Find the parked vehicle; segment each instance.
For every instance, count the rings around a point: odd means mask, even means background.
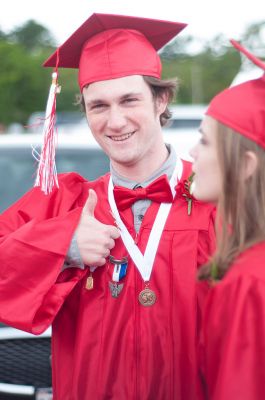
[[[206,109],[206,105],[177,105],[175,106],[171,106],[172,118],[163,129],[164,134],[165,142],[169,143],[173,145],[178,155],[187,160],[191,160],[189,153],[190,149],[196,144],[200,136],[199,131],[199,127],[202,119],[204,115]]]
[[[50,342],[51,330],[49,329],[43,334],[39,336],[35,336],[16,329],[1,325],[0,330],[0,400],[18,400],[23,399],[48,400],[52,399],[51,381],[50,348]]]
[[[33,149],[35,153],[40,150],[42,135],[32,134],[14,135],[4,135],[0,136],[0,213],[33,186],[37,167],[37,162],[32,155]],[[58,144],[56,158],[57,173],[75,171],[88,179],[93,179],[103,174],[109,170],[109,162],[107,157],[99,147],[92,136],[86,135],[58,135]]]
[[[16,400],[23,399],[48,400],[52,399],[51,387],[50,342],[51,329],[48,329],[43,335],[35,336],[0,324],[0,400]],[[33,186],[37,163],[32,156],[32,149],[39,150],[43,135],[36,134],[24,134],[0,135],[0,213]],[[58,172],[76,171],[86,178],[92,180],[105,173],[109,170],[109,160],[94,140],[87,126],[87,122],[83,119],[76,124],[73,129],[66,132],[58,131],[58,144],[56,162]],[[165,141],[172,144],[183,158],[189,158],[188,152],[198,139],[198,129],[205,107],[184,107],[178,106],[171,109],[173,113],[172,122],[164,129]]]

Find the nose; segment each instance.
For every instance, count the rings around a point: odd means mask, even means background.
[[[122,110],[118,107],[112,107],[109,109],[107,125],[108,129],[112,130],[113,131],[119,131],[123,129],[127,122],[126,116],[124,112],[124,110]]]

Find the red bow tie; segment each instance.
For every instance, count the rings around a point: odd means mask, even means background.
[[[135,189],[129,189],[119,186],[115,186],[113,191],[115,200],[117,205],[117,208],[122,211],[130,207],[135,201],[142,199],[148,199],[155,202],[160,203],[164,202],[166,203],[170,203],[173,201],[173,197],[169,183],[166,175],[162,175],[145,188],[140,187]]]

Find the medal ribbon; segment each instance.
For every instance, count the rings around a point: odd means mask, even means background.
[[[120,260],[122,261],[118,262],[117,262],[113,265],[112,270],[112,279],[114,282],[118,282],[126,276],[126,274],[128,262],[127,260],[125,261]]]
[[[113,193],[114,188],[112,179],[110,176],[108,188],[108,198],[111,209],[121,233],[121,237],[126,248],[138,270],[144,282],[148,282],[150,278],[160,239],[169,213],[172,205],[171,203],[161,203],[150,234],[144,255],[143,255],[131,236],[121,218],[117,208]],[[175,188],[177,181],[181,179],[183,167],[181,161],[178,157],[177,163],[169,183],[171,188],[173,199],[175,195]]]

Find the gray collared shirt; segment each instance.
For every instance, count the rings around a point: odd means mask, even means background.
[[[155,171],[146,180],[142,182],[138,182],[130,180],[121,176],[113,168],[110,164],[110,170],[114,186],[122,186],[127,188],[132,189],[139,187],[139,186],[144,187],[148,186],[149,184],[162,175],[166,174],[169,180],[170,180],[177,162],[177,157],[176,153],[174,149],[171,145],[167,144],[166,145],[169,153],[168,157],[161,167]],[[77,267],[84,268],[84,265],[81,259],[76,239],[76,235],[74,235],[67,254],[65,262],[64,267],[65,268],[73,266]],[[139,200],[133,204],[132,209],[133,214],[134,218],[134,225],[136,232],[139,232],[140,226],[146,212],[152,201],[145,199],[143,200]]]

